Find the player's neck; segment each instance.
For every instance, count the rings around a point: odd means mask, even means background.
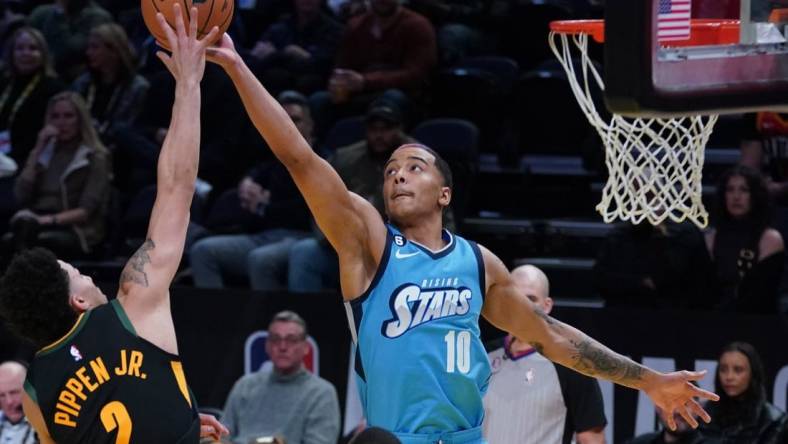
[[[441,216],[438,214],[438,218],[410,226],[398,226],[407,240],[413,241],[433,251],[437,251],[441,249],[445,246],[447,241],[443,239],[442,231],[443,229]]]

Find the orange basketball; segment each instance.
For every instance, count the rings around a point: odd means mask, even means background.
[[[234,0],[141,0],[141,8],[146,26],[161,46],[169,49],[167,38],[165,33],[160,27],[156,17],[156,12],[161,12],[170,26],[174,29],[175,25],[173,3],[179,3],[185,26],[188,31],[189,16],[192,5],[198,9],[198,36],[201,38],[210,32],[213,27],[217,26],[220,31],[217,41],[230,25],[234,9]]]

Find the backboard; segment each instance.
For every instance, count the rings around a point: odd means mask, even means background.
[[[731,113],[765,110],[788,112],[788,0],[607,0],[605,16],[604,71],[606,88],[605,95],[608,108],[618,114],[641,117]],[[695,26],[701,18],[712,19],[708,26]],[[690,18],[697,22],[690,27]]]

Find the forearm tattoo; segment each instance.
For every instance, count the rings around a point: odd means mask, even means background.
[[[569,340],[574,349],[574,351],[571,357],[574,363],[574,369],[586,374],[603,377],[618,382],[629,382],[641,380],[643,376],[643,367],[628,359],[603,348],[592,340],[585,338],[578,340]]]
[[[147,239],[139,249],[134,254],[127,263],[121,274],[120,283],[122,285],[127,282],[131,282],[147,288],[149,284],[147,273],[145,271],[145,265],[151,262],[149,251],[155,248],[155,244],[151,239]]]
[[[571,346],[570,357],[573,363],[572,367],[579,372],[593,376],[598,376],[618,382],[624,383],[642,380],[644,370],[642,366],[605,348],[595,341],[583,335],[576,333],[571,328],[567,328],[564,324],[548,315],[542,310],[534,307],[534,313],[538,316],[557,334],[565,338]],[[531,342],[530,345],[543,355],[544,344],[537,342]]]

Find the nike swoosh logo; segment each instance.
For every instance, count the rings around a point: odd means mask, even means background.
[[[414,256],[419,254],[419,252],[415,252],[406,254],[402,254],[399,249],[395,252],[395,257],[398,259],[402,259]]]

